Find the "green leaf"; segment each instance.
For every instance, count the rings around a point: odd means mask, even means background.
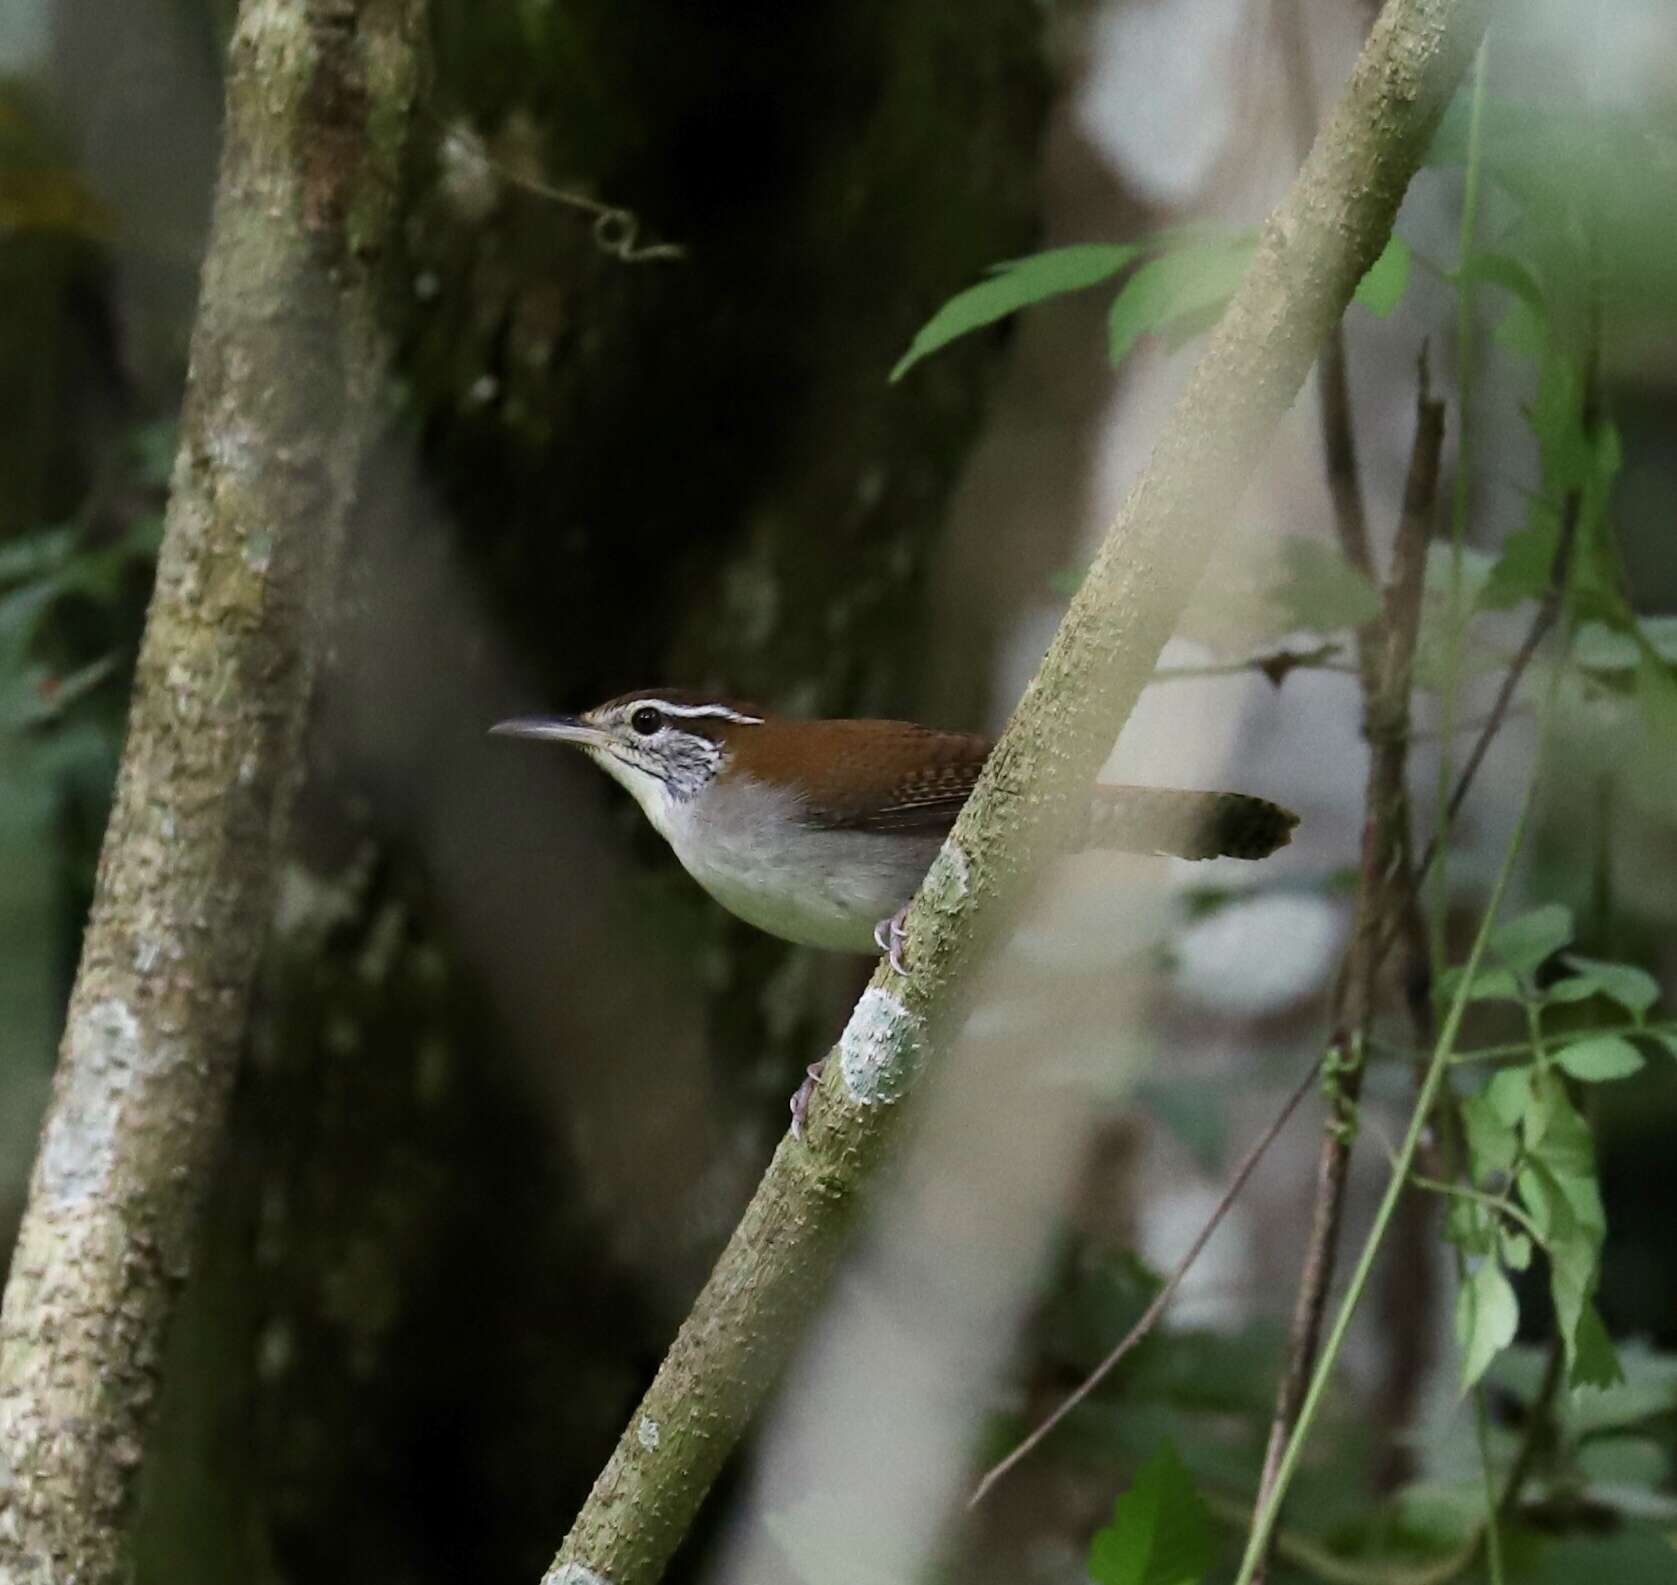
[[[1482,1201],[1461,1196],[1452,1196],[1444,1227],[1447,1239],[1469,1256],[1488,1256],[1495,1252],[1497,1227],[1491,1209]]]
[[[1499,1230],[1499,1249],[1503,1262],[1509,1269],[1523,1272],[1529,1268],[1533,1252],[1533,1244],[1529,1234],[1502,1226]]]
[[[1569,1005],[1585,1002],[1599,994],[1599,986],[1581,976],[1570,976],[1545,986],[1542,992],[1542,999],[1545,1003]]]
[[[1583,425],[1583,378],[1577,363],[1559,351],[1552,351],[1541,366],[1536,399],[1526,416],[1539,443],[1543,464],[1543,475],[1549,503],[1558,502],[1569,491],[1582,485],[1592,469],[1592,449]]]
[[[1545,1247],[1550,1262],[1550,1288],[1569,1373],[1595,1374],[1604,1369],[1599,1348],[1585,1327],[1587,1309],[1599,1278],[1600,1253],[1607,1229],[1595,1173],[1593,1143],[1586,1123],[1573,1105],[1561,1076],[1551,1071],[1534,1075],[1531,1101],[1523,1125],[1528,1156],[1517,1177],[1518,1191]]]
[[[1677,741],[1677,679],[1670,668],[1644,654],[1638,673],[1638,703],[1647,731],[1665,748]]]
[[[1586,1082],[1602,1082],[1627,1077],[1639,1071],[1644,1065],[1644,1059],[1630,1042],[1618,1036],[1601,1035],[1586,1038],[1562,1048],[1556,1058],[1559,1065],[1574,1078]]]
[[[70,527],[59,527],[26,533],[0,546],[0,584],[32,582],[49,577],[60,570],[74,550],[77,531]]]
[[[1465,548],[1460,558],[1460,584],[1456,599],[1451,599],[1456,559],[1450,545],[1439,543],[1429,546],[1423,592],[1423,602],[1414,671],[1415,686],[1436,692],[1444,691],[1453,676],[1457,681],[1477,670],[1504,671],[1507,659],[1473,643],[1467,628],[1495,564],[1491,555]]]
[[[1624,758],[1626,788],[1636,803],[1667,818],[1677,813],[1677,780],[1670,772],[1677,752],[1677,678],[1671,668],[1644,654],[1637,669],[1635,687],[1636,720],[1639,728]]]
[[[1513,970],[1493,965],[1488,967],[1482,966],[1473,978],[1467,993],[1468,1001],[1500,1000],[1521,1001],[1526,999],[1525,989]],[[1437,982],[1435,995],[1441,1004],[1448,1005],[1457,996],[1465,971],[1465,965],[1458,965],[1446,970]]]
[[[1513,1127],[1503,1121],[1485,1096],[1472,1096],[1461,1102],[1461,1113],[1466,1131],[1474,1182],[1480,1183],[1511,1168],[1518,1154],[1518,1139]]]
[[[1282,576],[1273,593],[1284,614],[1287,630],[1304,629],[1326,633],[1363,625],[1379,613],[1381,602],[1377,589],[1343,557],[1336,545],[1300,536],[1288,536],[1282,543]]]
[[[1449,279],[1459,287],[1464,284],[1485,284],[1498,286],[1510,292],[1541,322],[1547,320],[1547,311],[1542,291],[1536,279],[1525,265],[1511,255],[1495,251],[1474,252],[1465,264],[1449,274]]]
[[[23,669],[42,622],[60,591],[58,580],[54,577],[26,584],[0,596],[0,677],[11,678]]]
[[[1578,1334],[1588,1303],[1598,1279],[1598,1247],[1579,1231],[1565,1237],[1551,1236],[1547,1252],[1550,1263],[1550,1290],[1558,1328],[1563,1342],[1569,1376],[1578,1366]]]
[[[1618,1435],[1590,1439],[1577,1449],[1577,1466],[1591,1486],[1635,1486],[1657,1488],[1665,1483],[1671,1468],[1671,1458],[1655,1439],[1646,1436]]]
[[[1408,287],[1411,272],[1412,250],[1401,237],[1394,232],[1382,252],[1358,284],[1353,299],[1380,318],[1388,317],[1400,303]]]
[[[1221,655],[1251,657],[1272,646],[1281,647],[1288,636],[1305,630],[1333,641],[1378,613],[1381,598],[1371,583],[1348,563],[1333,542],[1300,535],[1264,538],[1240,536],[1218,578],[1204,580],[1177,631]]]
[[[1677,1411],[1677,1355],[1656,1350],[1644,1343],[1630,1341],[1619,1351],[1624,1380],[1614,1390],[1565,1404],[1566,1428],[1571,1437],[1579,1439],[1636,1426]]]
[[[1428,601],[1442,607],[1447,605],[1455,575],[1455,554],[1449,543],[1435,543],[1428,548],[1424,579],[1424,594]],[[1463,614],[1470,613],[1493,569],[1495,557],[1465,546],[1461,555],[1460,578],[1460,595]],[[1424,609],[1423,620],[1429,614]],[[1441,610],[1438,620],[1445,614]]]
[[[1209,1513],[1172,1447],[1166,1442],[1140,1469],[1130,1490],[1117,1499],[1112,1523],[1094,1534],[1088,1558],[1088,1574],[1095,1585],[1198,1585],[1213,1562],[1214,1550]]]
[[[1517,973],[1527,975],[1534,973],[1546,960],[1572,940],[1574,929],[1572,911],[1562,904],[1549,903],[1520,915],[1495,929],[1489,937],[1487,948],[1499,961]]]
[[[1547,1249],[1558,1239],[1563,1241],[1577,1237],[1579,1232],[1564,1195],[1560,1193],[1552,1174],[1529,1161],[1518,1172],[1516,1180],[1520,1198],[1543,1246]]]
[[[991,278],[963,291],[945,303],[919,331],[888,377],[893,384],[918,362],[959,337],[1044,300],[1094,286],[1115,276],[1144,252],[1140,245],[1082,244],[1050,250],[1002,265]]]
[[[1521,1566],[1516,1576],[1520,1585],[1579,1585],[1579,1581],[1598,1581],[1605,1585],[1670,1585],[1677,1572],[1677,1548],[1652,1526],[1641,1525],[1625,1528],[1605,1536],[1573,1536],[1543,1541],[1528,1564]]]
[[[1509,1128],[1515,1127],[1523,1118],[1530,1103],[1533,1071],[1529,1066],[1505,1068],[1494,1075],[1484,1090],[1484,1099],[1501,1122]]]
[[[1590,1387],[1603,1391],[1625,1383],[1625,1373],[1613,1343],[1594,1303],[1585,1303],[1574,1333],[1574,1355],[1568,1379],[1572,1388]]]
[[[1112,303],[1108,318],[1108,356],[1114,366],[1120,365],[1143,335],[1167,330],[1178,321],[1188,319],[1204,325],[1207,312],[1228,300],[1244,274],[1256,242],[1250,236],[1187,243],[1143,264],[1126,281]]]
[[[1476,604],[1482,610],[1507,610],[1527,599],[1538,599],[1547,591],[1552,574],[1558,537],[1558,524],[1552,519],[1546,523],[1512,532],[1504,541],[1502,551],[1479,592]]]
[[[1526,1149],[1559,1177],[1594,1177],[1593,1143],[1586,1123],[1572,1102],[1564,1083],[1552,1072],[1533,1073],[1530,1098],[1523,1122]]]
[[[1458,1294],[1456,1323],[1458,1339],[1464,1348],[1461,1387],[1464,1394],[1479,1381],[1495,1357],[1515,1339],[1520,1311],[1514,1290],[1495,1259],[1485,1259],[1473,1270]]]
[[[1576,1001],[1599,995],[1617,1004],[1640,1021],[1659,999],[1659,984],[1650,973],[1632,964],[1600,960],[1568,953],[1561,960],[1574,972],[1571,976],[1548,988],[1550,997],[1557,1000]]]
[[[1602,622],[1594,621],[1581,624],[1574,640],[1573,659],[1584,670],[1606,673],[1628,673],[1636,671],[1650,650],[1668,664],[1677,664],[1677,616],[1641,617],[1635,625],[1639,632],[1617,630]]]
[[[1517,356],[1538,362],[1548,351],[1548,324],[1543,316],[1522,299],[1517,299],[1494,327],[1491,338],[1496,345]]]
[[[1589,1174],[1557,1172],[1556,1179],[1575,1221],[1583,1233],[1593,1244],[1598,1255],[1606,1236],[1606,1218],[1598,1182],[1592,1170]]]

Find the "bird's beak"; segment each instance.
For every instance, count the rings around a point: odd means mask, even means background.
[[[490,730],[492,734],[564,742],[587,748],[604,745],[610,738],[607,733],[577,717],[559,716],[533,716],[509,719],[495,724]]]

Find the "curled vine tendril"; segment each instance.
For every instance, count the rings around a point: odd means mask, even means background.
[[[685,246],[671,243],[638,244],[640,220],[631,210],[601,202],[580,193],[563,190],[515,170],[492,156],[479,136],[463,128],[437,123],[448,148],[478,163],[502,181],[544,199],[594,216],[591,232],[596,246],[604,253],[626,264],[682,259],[688,255]]]

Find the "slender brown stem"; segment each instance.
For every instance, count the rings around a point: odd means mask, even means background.
[[[1412,942],[1419,913],[1409,869],[1410,825],[1406,780],[1409,689],[1443,426],[1443,409],[1428,396],[1423,354],[1415,442],[1391,580],[1382,614],[1357,633],[1358,667],[1364,702],[1365,733],[1371,745],[1361,871],[1352,941],[1335,985],[1328,1060],[1331,1107],[1318,1159],[1314,1209],[1294,1318],[1257,1500],[1260,1511],[1270,1493],[1314,1366],[1335,1262],[1360,1096],[1365,1046],[1391,919],[1402,922],[1405,942]],[[1325,344],[1318,364],[1320,424],[1327,480],[1338,538],[1347,560],[1367,577],[1375,576],[1357,461],[1342,321]],[[1278,20],[1293,82],[1296,136],[1302,150],[1315,132],[1307,42],[1301,0],[1280,0]],[[1413,1372],[1389,1374],[1381,1408],[1388,1415],[1410,1417]],[[1414,973],[1416,958],[1409,952],[1405,981],[1408,1006],[1431,1008],[1425,975]],[[1405,1366],[1417,1365],[1425,1348],[1425,1325],[1405,1325],[1398,1332],[1416,1344],[1398,1351]],[[1399,1229],[1407,1246],[1425,1238],[1424,1211],[1406,1213]],[[1405,1319],[1418,1305],[1423,1319],[1431,1298],[1418,1286],[1406,1298]]]
[[[1321,1065],[1313,1064],[1277,1114],[1244,1156],[1213,1212],[1136,1323],[1094,1370],[1066,1397],[1023,1440],[980,1478],[969,1499],[968,1508],[975,1507],[1008,1472],[1030,1455],[1073,1409],[1086,1399],[1112,1371],[1156,1326],[1193,1265],[1244,1189],[1253,1171],[1314,1085]]]
[[[1336,1259],[1367,1041],[1385,949],[1413,896],[1404,861],[1408,846],[1407,762],[1410,680],[1421,611],[1425,563],[1442,448],[1443,406],[1430,397],[1423,356],[1417,403],[1416,432],[1390,578],[1380,615],[1358,637],[1365,686],[1364,731],[1370,745],[1364,837],[1352,939],[1334,987],[1327,1063],[1331,1108],[1318,1159],[1314,1209],[1289,1344],[1258,1495],[1260,1511],[1269,1498],[1315,1364]]]

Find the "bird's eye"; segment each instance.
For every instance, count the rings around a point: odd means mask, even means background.
[[[663,724],[663,717],[657,709],[649,706],[642,706],[634,711],[630,718],[630,725],[636,733],[645,736],[654,735]]]

